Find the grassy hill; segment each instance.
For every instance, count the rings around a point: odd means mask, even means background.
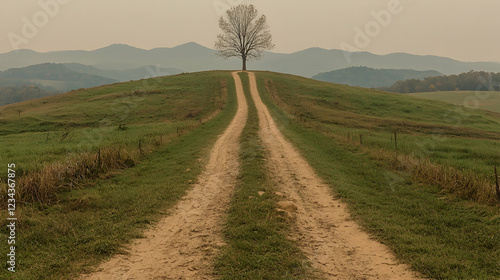
[[[500,252],[500,215],[499,200],[495,197],[493,167],[500,165],[500,114],[481,110],[469,110],[446,103],[414,98],[410,96],[320,82],[300,77],[260,71],[257,76],[261,94],[282,131],[298,148],[320,176],[331,186],[334,194],[348,203],[353,216],[363,227],[384,244],[389,245],[399,258],[430,279],[493,279],[500,275],[500,267],[496,258]]]
[[[161,216],[160,212],[172,206],[185,192],[201,172],[209,150],[218,136],[229,123],[236,109],[233,81],[228,71],[185,74],[97,87],[0,107],[0,167],[15,162],[17,180],[27,188],[18,187],[18,253],[18,279],[73,279],[90,266],[122,250],[124,243],[141,236],[141,230]],[[376,238],[391,248],[399,258],[427,277],[435,279],[494,279],[500,272],[497,259],[500,249],[500,210],[493,187],[493,166],[500,166],[500,113],[467,109],[450,104],[404,95],[327,83],[290,75],[267,72],[257,72],[259,90],[281,130],[332,188],[334,194],[348,203],[354,218]],[[7,239],[5,202],[7,198],[5,181],[0,181],[0,239]],[[0,254],[7,255],[6,246],[0,246]],[[6,178],[6,169],[0,169],[0,178]],[[251,134],[245,141],[257,144]],[[10,277],[3,269],[0,278]],[[247,176],[245,182],[256,185]]]
[[[465,91],[441,91],[437,92],[430,92],[410,93],[409,95],[420,98],[445,102],[461,106],[467,106],[471,108],[476,108],[495,112],[500,113],[500,92],[498,91],[485,92]]]
[[[375,69],[362,66],[358,67],[351,67],[338,70],[334,70],[329,72],[320,73],[312,77],[312,78],[317,80],[341,84],[371,88],[389,87],[399,80],[416,79],[421,79],[432,76],[438,76],[443,74],[435,70],[425,71],[419,71],[408,69]]]

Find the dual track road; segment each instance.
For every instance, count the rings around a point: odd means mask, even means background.
[[[144,238],[134,241],[127,255],[117,255],[99,267],[95,273],[88,275],[83,275],[81,279],[94,280],[156,279],[213,279],[212,265],[219,248],[224,245],[222,229],[227,209],[237,181],[239,166],[239,139],[247,120],[248,108],[238,71],[231,74],[235,81],[238,104],[238,109],[234,118],[226,130],[219,137],[211,151],[209,162],[197,183],[160,222],[146,232]],[[315,276],[321,279],[416,279],[407,266],[397,263],[391,251],[385,246],[370,238],[356,223],[351,220],[344,204],[333,198],[330,188],[322,182],[311,167],[295,148],[283,136],[260,97],[254,73],[248,71],[251,94],[259,115],[260,134],[263,144],[268,151],[268,168],[285,200],[292,201],[298,208],[294,214],[296,223],[291,226],[293,234],[290,238],[295,239],[308,258],[314,270]]]

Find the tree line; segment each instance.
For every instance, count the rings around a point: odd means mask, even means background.
[[[423,79],[410,79],[396,82],[395,84],[387,88],[382,88],[380,89],[393,92],[404,93],[426,92],[441,91],[500,91],[500,73],[492,73],[481,71],[470,71],[470,72],[454,75],[428,77]]]

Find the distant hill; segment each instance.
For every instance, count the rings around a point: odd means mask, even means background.
[[[138,80],[147,78],[151,78],[161,76],[165,76],[179,74],[183,72],[183,70],[175,68],[167,68],[150,65],[145,66],[131,69],[119,70],[104,70],[97,68],[93,66],[85,65],[77,63],[67,63],[62,64],[67,68],[77,72],[100,76],[119,81],[123,82],[133,80]]]
[[[8,84],[14,81],[22,85],[32,85],[36,84],[45,90],[63,92],[75,89],[93,87],[118,82],[117,80],[90,74],[76,72],[60,64],[48,63],[36,65],[20,68],[14,68],[0,72],[0,87],[4,87]],[[1,84],[3,80],[6,84]]]
[[[41,89],[39,87],[32,85],[23,85],[25,86],[9,87],[0,87],[0,106],[6,105],[27,100],[39,98],[54,95],[59,93],[57,92],[52,92]]]
[[[0,72],[0,106],[13,103],[52,95],[80,88],[88,88],[118,82],[117,80],[90,74],[76,72],[60,64],[48,63],[19,68],[14,68]]]
[[[92,66],[102,70],[124,70],[138,68],[147,65],[156,65],[160,67],[181,69],[186,72],[227,69],[241,69],[241,61],[235,58],[224,60],[215,56],[216,51],[192,42],[171,48],[159,48],[148,50],[141,49],[121,44],[117,44],[91,51],[76,50],[72,51],[58,51],[43,53],[36,52],[29,50],[18,50],[0,55],[0,70],[23,67],[36,64],[47,63],[77,63]],[[448,58],[433,56],[425,56],[402,53],[395,53],[384,55],[378,55],[366,52],[346,52],[336,49],[328,50],[320,48],[310,48],[305,50],[288,54],[265,52],[262,60],[248,62],[249,69],[256,70],[266,70],[311,77],[320,73],[356,66],[364,66],[377,69],[412,69],[422,71],[432,69],[448,75],[466,72],[471,70],[493,72],[500,72],[500,63],[490,62],[462,62]]]
[[[482,71],[469,71],[469,72],[456,75],[446,75],[442,76],[428,77],[422,80],[418,79],[411,79],[397,82],[390,87],[382,89],[389,91],[403,93],[429,92],[440,91],[500,91],[500,73],[490,73]]]
[[[369,88],[388,87],[400,80],[426,78],[426,77],[443,75],[442,73],[433,70],[427,71],[419,71],[408,69],[376,69],[360,66],[358,67],[351,67],[318,74],[312,77],[312,78],[317,80],[341,84],[346,84],[352,86],[357,86]]]
[[[62,64],[50,63],[44,63],[26,67],[10,69],[0,72],[0,106],[12,103],[51,95],[81,88],[88,88],[108,84],[161,76],[165,76],[182,73],[182,70],[173,68],[163,68],[155,66],[145,66],[133,69],[119,70],[104,70],[91,66],[75,63]]]

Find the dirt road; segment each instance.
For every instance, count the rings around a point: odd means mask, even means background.
[[[107,262],[101,265],[96,273],[83,276],[82,279],[99,280],[152,279],[156,280],[171,279],[212,279],[212,263],[218,248],[224,244],[221,233],[221,224],[224,220],[224,214],[231,197],[239,170],[238,156],[239,144],[239,137],[246,123],[248,110],[240,79],[237,73],[232,73],[236,82],[238,109],[234,118],[226,130],[217,140],[211,152],[209,162],[204,171],[199,178],[199,181],[171,211],[171,214],[162,219],[159,223],[146,232],[143,239],[139,239],[133,243],[127,255],[117,255]]]
[[[247,119],[248,110],[239,75],[232,73],[236,83],[238,102],[238,111],[229,126],[217,141],[211,152],[209,163],[196,184],[165,218],[145,233],[145,238],[134,241],[127,255],[118,255],[100,266],[96,274],[84,275],[82,279],[98,280],[149,279],[213,279],[212,263],[219,247],[224,244],[221,234],[221,225],[236,182],[239,168],[238,160],[239,138]],[[407,267],[396,262],[392,253],[387,247],[373,240],[351,220],[344,204],[332,198],[331,189],[324,184],[305,160],[280,132],[260,98],[253,73],[249,73],[251,93],[257,107],[260,121],[260,135],[268,151],[268,166],[272,176],[284,195],[283,200],[292,202],[298,209],[292,213],[296,218],[291,239],[296,239],[310,261],[318,278],[331,279],[415,279]]]
[[[269,153],[268,163],[270,172],[284,195],[283,200],[293,202],[298,210],[293,214],[296,218],[296,223],[293,227],[293,239],[296,239],[309,259],[319,278],[331,279],[417,279],[412,276],[412,272],[404,265],[398,264],[390,250],[385,246],[371,239],[367,233],[363,232],[355,222],[351,221],[345,205],[339,201],[333,199],[330,188],[324,184],[305,160],[297,151],[284,137],[271,117],[267,108],[262,102],[258,92],[254,73],[249,73],[251,93],[258,111],[260,122],[260,135]]]

